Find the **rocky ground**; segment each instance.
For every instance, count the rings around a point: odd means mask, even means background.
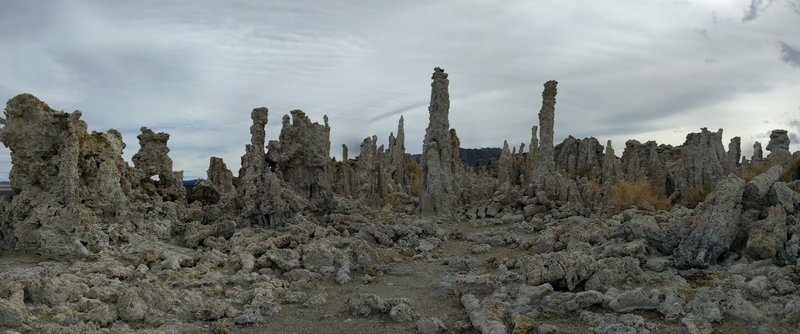
[[[0,312],[3,326],[22,332],[149,332],[312,333],[372,332],[395,333],[652,333],[779,333],[792,331],[800,318],[799,263],[779,266],[772,260],[755,261],[732,253],[719,264],[703,269],[675,269],[675,256],[663,256],[648,240],[648,231],[694,213],[687,209],[656,213],[632,210],[606,218],[573,216],[557,219],[548,214],[526,220],[519,214],[506,214],[502,218],[426,220],[404,215],[382,215],[390,219],[379,224],[363,216],[305,217],[303,222],[275,229],[245,228],[227,239],[210,237],[196,249],[177,247],[151,240],[139,240],[119,256],[107,255],[93,260],[51,261],[21,252],[0,255]]]

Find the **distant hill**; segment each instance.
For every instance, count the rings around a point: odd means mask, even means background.
[[[484,165],[491,160],[496,160],[500,156],[502,152],[502,148],[472,148],[466,149],[464,148],[460,148],[460,159],[466,166],[475,167],[479,161]],[[422,154],[414,154],[413,157],[419,162]]]
[[[468,166],[474,167],[480,162],[484,165],[491,160],[496,160],[500,156],[502,152],[502,148],[486,148],[470,149],[460,148],[460,157],[463,163]]]
[[[0,195],[14,195],[14,193],[11,187],[10,181],[0,181]]]

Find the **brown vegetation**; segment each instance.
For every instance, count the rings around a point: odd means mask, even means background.
[[[713,191],[713,185],[709,183],[700,186],[695,188],[688,196],[688,200],[687,207],[691,208],[695,208],[699,203],[703,202],[708,195]]]
[[[411,187],[410,190],[410,195],[417,197],[419,197],[421,192],[421,166],[413,157],[407,156],[405,160],[405,175]]]
[[[641,209],[653,211],[658,210],[666,210],[672,207],[672,202],[655,186],[651,183],[647,181],[636,181],[634,182],[622,181],[612,186],[610,197],[610,202],[618,212],[635,207]]]
[[[800,157],[796,157],[785,167],[779,179],[784,182],[790,182],[797,179],[800,179]]]
[[[745,172],[743,176],[742,176],[744,180],[748,182],[754,178],[754,177],[759,175],[765,172],[778,163],[778,161],[772,159],[768,159],[754,164]]]

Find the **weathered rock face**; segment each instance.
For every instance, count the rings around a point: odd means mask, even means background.
[[[268,158],[273,165],[275,173],[299,195],[310,200],[319,209],[324,210],[331,197],[333,189],[331,178],[333,174],[329,171],[330,149],[330,129],[325,116],[325,124],[313,123],[301,110],[292,110],[291,115],[291,123],[288,115],[283,117],[283,127],[278,141],[269,141]]]
[[[745,185],[743,196],[743,205],[745,209],[756,209],[766,206],[768,201],[767,194],[771,187],[780,177],[783,171],[783,167],[780,165],[773,166],[765,172],[756,176]]]
[[[776,254],[783,248],[784,244],[787,240],[786,212],[781,205],[776,205],[768,209],[768,214],[767,218],[752,223],[743,227],[747,229],[747,242],[745,247],[743,253],[753,259],[770,259],[775,258]]]
[[[71,114],[54,110],[30,94],[21,94],[9,100],[5,112],[5,126],[0,135],[0,139],[11,151],[12,167],[9,177],[12,182],[12,186],[17,193],[27,190],[36,190],[62,194],[65,201],[72,201],[76,195],[79,175],[77,170],[79,149],[80,145],[78,135],[86,137],[86,124],[80,120],[81,112],[76,112]]]
[[[261,225],[271,225],[280,224],[284,218],[299,210],[304,206],[304,202],[291,191],[283,186],[278,176],[269,169],[264,151],[265,129],[268,119],[268,108],[255,108],[251,114],[253,124],[250,129],[251,135],[251,144],[246,146],[246,152],[242,159],[239,178],[240,184],[238,191],[242,206],[242,214],[252,222]]]
[[[552,80],[545,83],[542,95],[543,100],[539,115],[539,149],[536,155],[535,168],[531,178],[531,194],[536,195],[542,194],[554,198],[567,199],[567,194],[566,185],[561,175],[557,172],[554,157],[553,136],[554,138],[554,118],[557,89],[557,82]]]
[[[737,136],[732,138],[731,138],[730,142],[728,146],[728,158],[730,166],[728,170],[733,171],[738,170],[741,162],[741,138]]]
[[[361,152],[355,164],[355,171],[356,188],[355,197],[377,206],[382,206],[385,202],[387,195],[387,189],[384,165],[383,160],[383,146],[377,147],[377,136],[365,138],[361,145]]]
[[[87,133],[85,124],[80,118],[81,112],[67,113],[54,110],[30,94],[21,94],[9,100],[5,112],[4,128],[0,132],[0,140],[10,149],[13,166],[10,175],[12,186],[17,193],[7,206],[7,221],[0,242],[7,249],[35,250],[44,255],[55,256],[88,255],[90,250],[99,250],[109,243],[109,236],[105,231],[97,214],[101,214],[107,219],[106,224],[115,223],[118,215],[126,211],[128,200],[126,193],[132,192],[129,176],[133,173],[120,157],[124,147],[119,132],[112,130],[106,133]],[[126,228],[118,228],[121,233]]]
[[[503,148],[502,152],[496,163],[497,167],[497,177],[500,183],[503,184],[511,185],[515,184],[514,158],[509,148],[508,142],[504,140]]]
[[[755,141],[753,145],[753,153],[751,157],[751,163],[755,163],[759,162],[763,160],[763,152],[761,143],[757,141]]]
[[[605,185],[610,185],[618,181],[622,174],[621,169],[620,161],[615,155],[611,140],[608,140],[605,149],[605,153],[603,157],[602,174],[602,183]]]
[[[539,119],[540,133],[539,138],[540,142],[537,165],[537,169],[547,172],[555,172],[554,147],[554,128],[555,108],[558,82],[554,80],[544,83],[544,90],[542,94],[543,100],[541,109],[539,113]]]
[[[408,193],[409,189],[409,185],[405,173],[405,149],[404,120],[402,115],[399,120],[398,128],[396,137],[392,134],[390,134],[387,158],[387,172],[395,186],[400,188],[396,190],[401,190]]]
[[[742,207],[741,203],[745,185],[744,181],[740,177],[732,176],[721,179],[717,184],[714,190],[695,210],[693,220],[692,229],[680,243],[674,254],[675,265],[681,268],[693,267],[704,268],[715,262],[725,252],[730,248],[738,232]]]
[[[785,162],[791,160],[791,154],[789,150],[790,139],[789,139],[787,131],[782,129],[776,129],[771,132],[770,136],[770,140],[766,148],[770,153],[767,158],[773,159],[777,159],[778,161]]]
[[[236,193],[236,190],[233,184],[233,176],[231,171],[227,167],[222,158],[215,157],[211,156],[207,175],[208,181],[210,181],[214,189],[219,193],[223,195]]]
[[[596,179],[601,175],[603,163],[603,147],[596,138],[586,138],[579,140],[570,136],[561,143],[555,146],[555,163],[558,170],[574,176],[589,177],[587,178]]]
[[[536,163],[538,158],[539,151],[538,130],[538,126],[532,126],[531,131],[531,139],[529,147],[529,152],[527,157],[526,168],[526,176],[530,177],[536,167]]]
[[[631,181],[647,179],[656,184],[663,185],[666,181],[667,175],[664,164],[659,158],[657,142],[649,141],[643,144],[635,140],[628,140],[624,151],[621,158],[621,167],[625,179]]]
[[[350,160],[348,154],[348,148],[344,143],[342,146],[342,161],[336,165],[336,179],[335,186],[337,194],[338,194],[344,197],[352,197],[355,189],[355,177],[353,169],[353,164]]]
[[[145,192],[151,195],[160,195],[164,200],[171,201],[184,200],[186,195],[185,190],[182,183],[183,179],[183,172],[172,172],[172,161],[168,154],[169,150],[167,143],[170,135],[166,133],[156,133],[145,127],[141,127],[141,134],[137,136],[140,144],[140,149],[132,158],[135,168],[138,173],[140,183]]]
[[[422,185],[419,208],[421,215],[449,215],[455,213],[460,201],[460,186],[458,176],[461,164],[458,155],[459,142],[453,130],[449,130],[449,94],[448,89],[449,83],[448,76],[442,68],[434,68],[430,106],[429,104],[429,124],[426,130],[421,159],[422,171]]]
[[[722,128],[715,132],[711,132],[702,127],[701,132],[688,134],[685,143],[680,147],[682,154],[686,156],[686,166],[678,169],[674,172],[676,181],[677,190],[683,195],[690,193],[693,189],[715,183],[718,178],[726,175],[733,170],[730,161],[731,161],[724,148],[722,142]]]
[[[685,204],[691,202],[691,195],[701,189],[708,188],[720,178],[737,169],[732,162],[733,157],[726,152],[722,143],[722,129],[716,132],[711,132],[702,127],[701,132],[688,134],[683,145],[676,147],[665,145],[658,145],[652,141],[642,144],[634,140],[626,141],[626,147],[621,160],[622,170],[625,180],[629,181],[646,180],[650,182],[676,202]]]

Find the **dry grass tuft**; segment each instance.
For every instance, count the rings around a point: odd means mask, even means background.
[[[699,203],[703,202],[706,198],[713,190],[713,184],[706,184],[702,186],[699,186],[692,191],[689,195],[688,200],[687,207],[691,208],[695,208]]]
[[[784,169],[779,179],[784,182],[790,182],[796,179],[800,176],[800,156],[792,160]]]
[[[652,211],[659,210],[667,210],[672,207],[672,202],[656,187],[651,183],[647,181],[639,181],[633,182],[623,181],[614,185],[611,190],[610,198],[610,202],[618,213],[630,208],[637,207],[640,209]]]
[[[410,185],[410,192],[412,196],[419,197],[421,192],[421,168],[420,164],[416,162],[413,157],[407,154],[405,161],[405,177],[408,181]]]
[[[778,163],[775,159],[769,159],[767,160],[763,160],[751,166],[743,176],[743,179],[748,182],[757,176],[765,172]]]

